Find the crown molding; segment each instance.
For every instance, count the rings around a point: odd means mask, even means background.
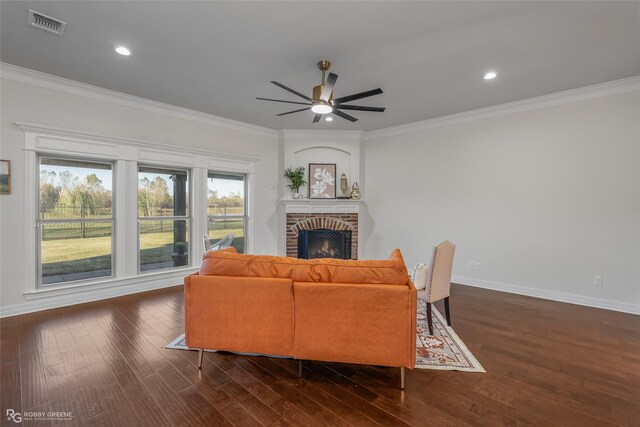
[[[169,150],[171,151],[175,150],[175,146],[170,144],[164,144],[138,139],[129,138],[65,128],[47,125],[17,121],[13,123],[23,131],[39,134],[43,134],[67,138],[86,138],[95,141],[120,144],[153,149]],[[255,163],[261,160],[255,157],[216,152],[185,147],[181,147],[179,152],[202,156],[228,160]]]
[[[280,131],[281,137],[286,138],[311,139],[320,139],[343,140],[361,140],[364,133],[363,131],[355,130],[308,130],[284,129]]]
[[[577,102],[640,90],[640,75],[628,78],[584,87],[498,105],[411,123],[363,133],[363,137],[365,141],[417,132],[435,128],[501,116],[559,105]]]
[[[288,138],[313,139],[322,138],[330,138],[334,140],[371,140],[421,131],[441,127],[543,108],[640,90],[640,75],[623,79],[541,96],[425,120],[371,131],[303,130],[284,129],[280,131],[239,121],[220,117],[206,113],[146,99],[55,76],[6,63],[0,63],[0,78],[28,84],[124,106],[229,129],[277,139]]]
[[[36,86],[61,92],[137,109],[224,128],[277,139],[279,135],[276,130],[243,122],[225,118],[202,112],[147,99],[55,76],[6,63],[0,63],[0,78]]]

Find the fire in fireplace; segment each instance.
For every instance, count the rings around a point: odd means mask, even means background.
[[[344,231],[321,229],[314,230],[300,230],[298,236],[298,258],[308,259],[317,258],[351,259],[351,245],[352,233],[349,229]]]

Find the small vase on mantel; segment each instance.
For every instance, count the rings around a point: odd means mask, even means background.
[[[357,182],[354,182],[353,187],[352,185],[352,190],[350,194],[351,199],[356,200],[360,200],[361,196],[360,190]]]
[[[341,185],[342,194],[339,198],[343,199],[347,199],[350,198],[350,193],[348,193],[348,189],[349,189],[348,185],[348,181],[345,173],[342,173],[340,181]]]

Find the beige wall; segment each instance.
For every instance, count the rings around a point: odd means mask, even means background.
[[[578,301],[589,304],[640,309],[640,91],[595,99],[370,140],[364,144],[366,200],[372,218],[363,232],[366,258],[385,256],[393,247],[401,247],[409,265],[429,261],[432,246],[447,238],[458,244],[453,273],[460,282],[553,298]],[[482,262],[480,271],[467,269],[468,260]],[[604,287],[593,286],[596,274],[604,277]]]

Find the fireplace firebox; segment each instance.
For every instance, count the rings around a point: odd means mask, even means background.
[[[348,230],[340,230],[317,229],[313,230],[300,230],[298,234],[298,258],[308,259],[317,258],[351,259],[352,231]]]

